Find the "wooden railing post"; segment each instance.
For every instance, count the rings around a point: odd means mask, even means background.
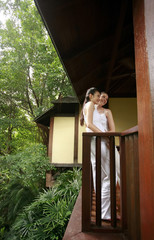
[[[120,137],[120,198],[121,206],[120,210],[121,214],[122,228],[122,229],[124,232],[127,228],[127,199],[126,182],[126,166],[125,149],[125,137]]]
[[[91,218],[91,164],[90,160],[91,154],[91,136],[84,135],[84,132],[83,135],[83,154],[82,173],[82,231],[88,231],[90,230]]]
[[[111,225],[112,227],[116,227],[116,192],[115,175],[115,140],[114,136],[110,136],[110,190],[111,206]]]
[[[101,226],[101,137],[96,137],[96,224],[97,226]]]
[[[140,220],[139,201],[140,203],[139,194],[139,171],[138,150],[138,138],[137,133],[133,134],[132,134],[125,137],[125,141],[126,159],[126,167],[127,173],[126,171],[127,180],[126,178],[127,186],[126,185],[127,193],[127,207],[128,211],[127,214],[127,218],[128,238],[131,239],[140,240]]]

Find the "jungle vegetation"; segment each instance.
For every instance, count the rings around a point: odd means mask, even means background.
[[[0,14],[5,17],[5,21],[0,22],[0,122],[0,239],[14,240],[15,239],[39,240],[48,239],[62,239],[63,235],[81,185],[81,171],[76,169],[70,170],[63,173],[58,176],[54,186],[50,189],[45,189],[45,174],[47,170],[51,169],[46,148],[42,143],[37,126],[34,122],[34,118],[52,106],[52,101],[56,99],[60,96],[75,95],[65,71],[62,66],[55,49],[41,19],[33,0],[0,0]]]

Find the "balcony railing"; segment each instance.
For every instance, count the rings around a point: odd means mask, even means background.
[[[111,232],[128,232],[128,236],[130,236],[130,239],[139,239],[140,226],[139,217],[139,184],[138,179],[139,179],[138,156],[138,127],[136,126],[130,129],[123,132],[103,133],[83,133],[83,150],[82,181],[82,231],[84,232],[88,231]],[[111,212],[111,219],[110,224],[104,223],[101,219],[101,138],[109,138],[110,164],[110,190]],[[115,152],[115,137],[119,137],[120,149],[120,220],[117,220],[116,199],[116,175]],[[91,138],[95,136],[96,138],[96,193],[94,193],[92,181],[91,154]],[[91,211],[92,209],[92,199],[93,193],[96,194],[96,220],[92,221]]]

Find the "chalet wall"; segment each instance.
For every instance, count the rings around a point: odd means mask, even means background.
[[[109,107],[111,110],[113,114],[114,119],[116,128],[116,131],[120,132],[130,128],[136,125],[137,125],[137,99],[135,98],[110,98],[109,101]]]
[[[53,139],[53,144],[52,163],[73,163],[74,157],[74,121],[74,117],[55,117],[54,120]]]

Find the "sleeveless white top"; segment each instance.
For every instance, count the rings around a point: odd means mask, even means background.
[[[109,131],[108,130],[108,125],[107,118],[105,114],[106,113],[99,113],[97,109],[97,105],[94,105],[93,120],[93,124],[103,132]],[[84,119],[87,126],[87,114],[86,116],[85,111],[87,103],[86,103],[83,110]],[[93,132],[92,130],[87,127],[86,126],[86,131],[89,132]]]

